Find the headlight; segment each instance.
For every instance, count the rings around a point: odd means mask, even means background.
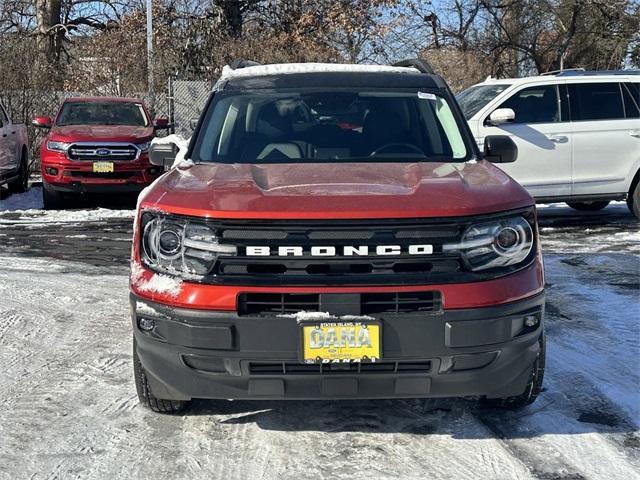
[[[57,141],[47,141],[47,149],[51,151],[62,152],[66,152],[66,151],[70,145],[71,144]]]
[[[143,262],[152,269],[178,275],[186,275],[203,276],[210,273],[218,257],[224,255],[237,255],[237,250],[236,246],[220,244],[213,229],[204,223],[176,217],[166,217],[144,212],[141,221],[142,240],[141,245],[141,257]]]
[[[146,142],[144,143],[136,144],[136,147],[142,152],[147,152],[150,146],[151,142]]]
[[[515,216],[470,226],[463,235],[460,243],[443,245],[443,251],[459,251],[467,267],[473,271],[516,265],[524,261],[532,251],[534,243],[534,235],[532,225],[522,216]]]

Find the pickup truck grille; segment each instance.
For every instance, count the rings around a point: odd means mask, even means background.
[[[103,144],[97,143],[76,143],[71,145],[67,151],[67,155],[70,160],[83,161],[131,161],[137,159],[139,155],[139,150],[134,144],[124,143]]]
[[[443,251],[442,244],[459,242],[468,223],[463,222],[412,220],[334,220],[330,221],[274,221],[270,222],[250,221],[225,221],[212,224],[221,243],[235,245],[238,249],[237,256],[220,256],[207,280],[213,283],[223,283],[240,285],[294,285],[298,284],[315,285],[349,284],[370,285],[416,285],[443,282],[464,281],[464,267],[459,253]],[[433,251],[428,254],[410,254],[409,249],[413,245],[430,245]],[[297,255],[279,256],[279,247],[296,246],[299,250]],[[377,248],[381,246],[393,246],[400,249],[397,254],[378,255]],[[335,248],[335,254],[323,256],[314,255],[312,249],[321,247]],[[251,255],[248,247],[268,248],[268,255]],[[367,249],[367,254],[345,254],[345,247]]]

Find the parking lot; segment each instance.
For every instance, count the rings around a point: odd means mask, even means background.
[[[623,203],[615,203],[600,212],[578,213],[563,205],[540,206],[539,215],[547,279],[548,362],[544,392],[535,404],[518,413],[481,409],[474,400],[227,402],[198,401],[184,416],[160,416],[139,406],[133,382],[127,275],[134,212],[130,204],[56,212],[40,211],[38,189],[0,200],[0,383],[0,478],[160,478],[291,479],[312,478],[353,479],[417,478],[566,479],[640,479],[640,242],[640,226]]]

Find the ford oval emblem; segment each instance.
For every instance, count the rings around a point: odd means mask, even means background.
[[[97,155],[102,156],[106,156],[110,155],[111,151],[108,149],[98,149],[96,152]]]

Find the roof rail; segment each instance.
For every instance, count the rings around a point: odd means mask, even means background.
[[[557,76],[587,76],[610,75],[640,75],[640,70],[599,70],[601,71],[593,70],[590,71],[584,70],[580,71],[564,71],[557,74]]]
[[[576,68],[564,69],[555,70],[547,72],[540,74],[541,76],[545,76],[558,75],[562,74],[565,72],[584,72],[585,70],[584,68],[580,67]]]
[[[237,59],[233,61],[229,64],[229,65],[232,70],[240,69],[249,67],[261,65],[260,63],[254,61],[243,59]]]
[[[414,58],[412,59],[408,59],[396,62],[392,64],[392,66],[401,67],[412,67],[416,69],[422,73],[431,74],[436,74],[428,61],[422,59]]]

